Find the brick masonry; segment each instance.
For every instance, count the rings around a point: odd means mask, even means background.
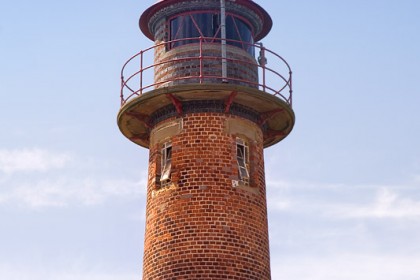
[[[255,123],[242,117],[216,112],[186,113],[183,117],[173,117],[156,124],[151,131],[148,186],[147,191],[146,228],[144,252],[143,279],[152,280],[210,279],[265,280],[270,279],[270,267],[265,182],[264,178],[263,141],[261,128]],[[243,139],[249,147],[249,162],[250,180],[248,184],[239,181],[236,157],[236,137]],[[166,141],[172,143],[172,162],[171,179],[169,183],[163,184],[159,181],[161,169],[161,148]]]
[[[222,64],[220,44],[203,43],[200,60],[200,44],[197,42],[165,51],[164,46],[158,47],[162,50],[154,63],[161,63],[155,67],[155,82],[160,84],[156,87],[192,83],[200,83],[200,75],[202,77],[201,82],[208,83],[222,83]],[[257,87],[258,83],[258,68],[256,60],[245,51],[238,47],[227,45],[227,77],[230,84],[235,84],[253,87]]]

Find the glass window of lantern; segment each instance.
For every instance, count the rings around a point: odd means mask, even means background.
[[[193,12],[175,16],[169,20],[169,24],[170,28],[169,32],[170,48],[173,48],[184,45],[199,42],[199,37],[203,38],[204,42],[211,43],[220,42],[221,33],[220,22],[220,12],[208,12],[204,13],[200,12]],[[226,19],[226,34],[227,44],[242,48],[252,55],[254,55],[254,49],[252,45],[254,43],[252,30],[246,21],[232,14],[227,14]]]

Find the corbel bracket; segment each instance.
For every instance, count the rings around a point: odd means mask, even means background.
[[[237,95],[239,93],[235,91],[232,91],[228,98],[225,101],[225,113],[228,113],[230,110],[231,104],[232,106],[233,101]]]
[[[260,115],[260,125],[264,125],[269,119],[275,116],[275,115],[284,111],[284,109],[280,108],[274,110],[265,112]]]
[[[182,106],[182,102],[180,100],[170,93],[166,94],[166,95],[171,101],[174,106],[175,107],[178,114],[178,115],[182,115],[183,111]]]
[[[274,138],[280,136],[284,136],[287,134],[283,131],[269,130],[265,133],[266,138],[267,137],[268,138]]]
[[[147,128],[151,128],[151,125],[149,123],[149,117],[148,115],[136,112],[128,112],[127,115],[133,117],[142,122],[146,125]]]
[[[143,141],[147,141],[149,136],[148,133],[144,133],[140,134],[136,134],[129,138],[132,141],[136,142],[138,140]]]

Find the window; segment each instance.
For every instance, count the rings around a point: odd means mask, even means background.
[[[220,42],[221,33],[220,26],[220,13],[215,11],[216,12],[205,12],[207,13],[198,12],[187,14],[179,15],[169,20],[170,31],[169,32],[170,36],[169,40],[173,41],[169,47],[173,48],[187,44],[195,43],[199,42],[198,38],[203,36],[205,42],[209,43]],[[227,41],[227,45],[232,45],[243,49],[252,55],[254,55],[254,49],[252,45],[254,43],[252,30],[249,24],[244,20],[236,16],[227,13],[226,20],[226,38],[233,41]]]
[[[239,177],[241,181],[248,182],[249,180],[249,158],[248,153],[249,155],[249,150],[248,146],[242,139],[238,138],[236,142],[236,146],[237,160]]]
[[[233,16],[228,16],[226,19],[226,35],[227,39],[235,40],[231,42],[227,42],[228,44],[236,46],[245,50],[253,55],[253,47],[248,44],[254,44],[253,37],[251,31],[246,23],[242,20]]]
[[[171,170],[172,150],[172,148],[171,143],[165,143],[162,149],[161,158],[161,174],[160,181],[162,182],[166,182],[170,180]]]

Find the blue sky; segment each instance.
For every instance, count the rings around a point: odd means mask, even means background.
[[[257,1],[271,14],[274,24],[272,31],[263,41],[265,46],[285,57],[294,71],[294,109],[297,117],[295,129],[288,138],[265,152],[268,195],[272,274],[273,279],[298,280],[402,280],[418,280],[420,276],[420,121],[418,109],[420,102],[420,2],[412,0],[331,1],[274,1]],[[0,7],[0,183],[0,278],[11,280],[92,280],[141,279],[145,194],[148,155],[147,150],[136,146],[121,135],[115,123],[119,106],[119,75],[122,64],[132,55],[153,44],[139,32],[137,24],[140,14],[156,1],[55,1],[1,0]]]

